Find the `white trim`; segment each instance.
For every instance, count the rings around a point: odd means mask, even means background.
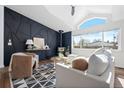
[[[118,30],[118,51],[121,51],[122,49],[122,39],[121,41],[122,33],[121,35],[122,31],[121,27],[119,32]]]
[[[0,6],[0,45],[1,43],[0,48],[0,54],[1,52],[0,57],[0,68],[4,67],[4,61],[3,56],[4,58],[3,54],[4,56],[4,50],[3,52],[4,48],[4,6]]]

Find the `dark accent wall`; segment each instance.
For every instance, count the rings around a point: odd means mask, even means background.
[[[70,51],[71,54],[71,46],[72,40],[71,42],[72,38],[71,40],[72,36],[71,38],[72,34],[71,32],[65,32],[67,33],[63,33],[62,36],[62,43],[63,47],[67,48],[69,45]]]
[[[57,53],[57,47],[58,47],[60,43],[59,42],[60,40],[59,33],[47,27],[32,20],[14,11],[10,9],[5,7],[4,10],[4,65],[7,66],[9,65],[10,61],[11,55],[16,52],[25,52],[25,47],[26,49],[25,44],[26,40],[30,38],[37,37],[45,38],[45,42],[49,45],[50,49],[49,51],[40,51],[36,52],[39,56],[40,61],[41,60],[46,58],[47,57],[51,57],[56,55]],[[8,40],[11,39],[12,41],[12,46],[8,46]],[[66,36],[67,35],[63,36],[66,37]]]

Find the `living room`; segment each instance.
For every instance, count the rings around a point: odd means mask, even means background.
[[[123,27],[124,21],[123,13],[124,11],[124,5],[0,5],[0,27],[1,32],[0,37],[2,46],[0,46],[0,51],[2,55],[0,59],[0,69],[1,80],[6,79],[1,75],[9,73],[8,76],[10,81],[6,80],[3,82],[1,81],[0,83],[7,83],[5,87],[20,88],[94,88],[92,87],[99,88],[97,87],[104,88],[124,88],[124,62],[123,64],[124,45],[123,41],[124,37],[124,25]],[[98,59],[101,62],[97,63]],[[8,86],[8,82],[10,83]]]

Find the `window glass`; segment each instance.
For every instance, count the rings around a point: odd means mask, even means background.
[[[90,19],[86,21],[81,24],[80,23],[79,29],[84,29],[92,27],[98,25],[105,24],[106,23],[106,19],[98,18],[92,18],[94,19]]]
[[[118,35],[119,31],[117,30],[114,30],[110,31],[104,32],[104,45],[103,46],[108,48],[117,49],[118,49]]]
[[[76,48],[80,48],[81,43],[80,45],[81,40],[81,36],[80,35],[78,36],[73,36],[73,47]]]
[[[102,32],[97,32],[95,33],[91,33],[83,35],[82,36],[81,42],[82,46],[82,48],[97,48],[101,47],[102,37]]]
[[[118,45],[119,39],[119,33],[120,29],[114,29],[114,30],[102,32],[97,32],[85,34],[73,36],[73,48],[89,48],[94,49],[102,47],[102,46],[107,48],[118,49],[119,43]]]

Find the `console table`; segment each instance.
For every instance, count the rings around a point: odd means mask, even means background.
[[[40,51],[49,50],[51,49],[39,49],[36,48],[32,49],[26,49],[27,52],[31,52]]]
[[[33,49],[26,49],[26,52],[33,53],[31,52],[36,52],[34,53],[38,52],[43,51],[45,55],[45,58],[48,59],[49,59],[47,51],[51,50],[49,49],[39,49],[35,48]]]

